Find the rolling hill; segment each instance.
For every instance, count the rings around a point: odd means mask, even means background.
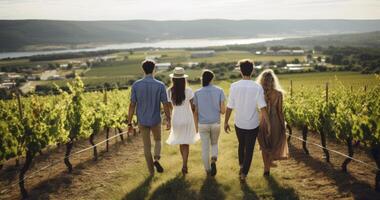
[[[31,45],[64,45],[73,47],[80,44],[97,44],[129,42],[139,42],[172,39],[203,38],[241,38],[265,36],[304,36],[321,35],[343,33],[355,33],[375,31],[380,31],[380,20],[220,20],[211,20],[177,21],[157,21],[141,20],[119,21],[64,21],[42,20],[0,20],[0,51],[14,51],[25,50],[25,47]]]
[[[326,47],[330,46],[341,47],[349,46],[356,47],[361,47],[380,48],[380,31],[375,31],[375,32],[348,34],[329,35],[325,36],[318,36],[301,38],[287,39],[276,41],[272,41],[263,43],[264,45],[271,46],[294,46],[307,48],[311,48],[315,46],[319,46]]]

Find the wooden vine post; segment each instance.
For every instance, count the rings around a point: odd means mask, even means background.
[[[287,137],[287,141],[289,144],[291,139],[292,133],[292,129],[289,123],[286,123],[286,129],[288,130],[289,134],[288,139]],[[293,92],[293,82],[294,81],[290,80],[290,96],[291,100],[292,100]],[[293,101],[290,102],[294,103],[293,102]]]
[[[302,144],[303,149],[306,155],[309,155],[309,150],[307,148],[307,144],[306,140],[307,142],[307,137],[308,129],[307,125],[304,125],[302,128],[302,135],[303,139]]]
[[[109,150],[109,139],[108,141],[109,137],[110,128],[108,124],[106,126],[106,152],[110,151]],[[104,95],[104,103],[107,107],[108,100],[107,93],[107,89],[106,87],[103,91]]]
[[[19,186],[21,194],[24,199],[29,197],[26,189],[25,188],[25,174],[31,166],[34,155],[29,147],[27,147],[26,151],[26,155],[25,162],[23,166],[20,170],[19,175]],[[31,132],[30,128],[27,125],[24,118],[23,113],[23,109],[21,100],[20,93],[17,89],[16,91],[16,96],[18,104],[18,107],[20,120],[22,123],[23,128],[24,126],[24,137],[23,137],[21,142],[24,142],[26,138]]]
[[[325,127],[327,122],[326,123],[326,119],[323,118],[322,121],[322,127],[320,127],[320,129],[321,143],[324,148],[323,149],[324,154],[326,162],[330,162],[330,158],[329,151],[327,149],[326,135],[326,131]],[[325,92],[326,92],[325,97],[325,102],[326,106],[328,106],[329,94],[329,86],[328,82],[326,83]]]

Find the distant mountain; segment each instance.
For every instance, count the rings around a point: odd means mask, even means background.
[[[30,45],[60,45],[73,46],[81,44],[93,44],[137,42],[151,41],[171,39],[206,38],[226,38],[230,37],[239,38],[243,38],[263,36],[291,36],[320,35],[344,33],[355,33],[375,31],[380,31],[380,20],[205,20],[183,21],[157,21],[141,20],[119,21],[62,21],[40,20],[0,20],[0,51],[16,51],[21,50]]]
[[[287,39],[277,41],[273,41],[262,43],[261,44],[269,46],[293,46],[309,48],[316,46],[326,47],[330,46],[341,47],[349,46],[356,47],[363,47],[380,48],[380,31],[375,31],[375,32],[348,34],[329,35],[325,36],[318,36],[301,38]]]

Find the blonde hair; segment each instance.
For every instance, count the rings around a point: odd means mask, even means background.
[[[265,98],[265,99],[268,103],[269,97],[269,92],[273,90],[275,90],[282,93],[283,94],[285,93],[281,86],[277,77],[272,69],[265,69],[264,71],[260,73],[256,80],[256,82],[262,86],[264,90]]]

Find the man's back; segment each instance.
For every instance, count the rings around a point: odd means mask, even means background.
[[[165,88],[165,85],[161,82],[155,79],[151,76],[147,76],[142,79],[137,81],[133,84],[132,89],[131,101],[137,104],[137,110],[136,108],[137,116],[138,120],[141,125],[148,126],[153,126],[161,122],[160,109],[160,103],[167,103],[167,96]]]
[[[218,87],[212,86],[214,85],[208,85],[210,86],[203,87],[199,89],[195,92],[194,104],[197,106],[198,110],[199,119],[199,123],[204,124],[220,123],[220,110],[221,102],[224,101],[224,95],[223,90]]]
[[[239,128],[251,130],[259,126],[259,120],[258,109],[266,106],[263,89],[260,85],[255,82],[251,80],[241,80],[232,84],[230,90],[229,101],[227,107],[235,109],[235,123]]]

